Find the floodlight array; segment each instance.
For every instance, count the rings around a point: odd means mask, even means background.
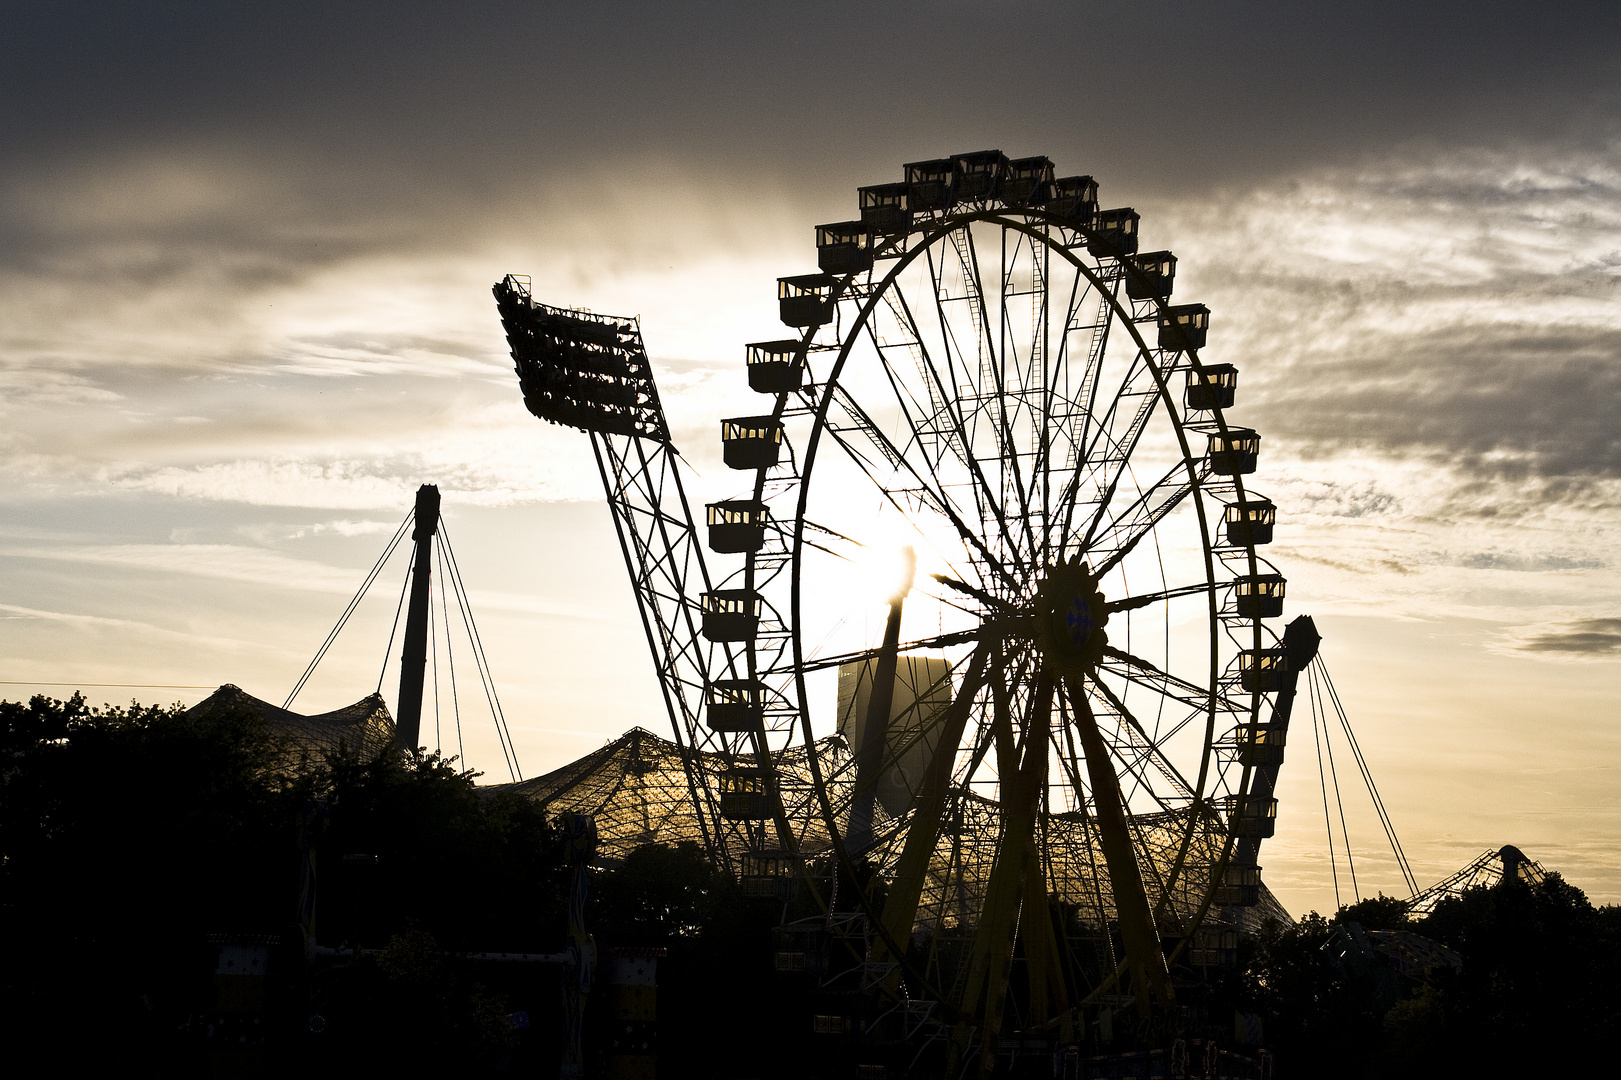
[[[524,281],[511,274],[493,288],[527,409],[543,420],[597,433],[638,436],[668,443],[669,435],[637,323],[578,310],[551,307],[534,301]]]

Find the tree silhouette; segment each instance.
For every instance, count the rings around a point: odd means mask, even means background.
[[[0,703],[0,903],[14,932],[4,972],[0,1013],[12,1043],[55,1046],[66,1070],[113,1067],[122,1075],[174,1074],[205,1061],[215,993],[212,935],[249,935],[282,942],[272,962],[278,989],[260,1026],[265,1054],[293,1061],[339,1061],[350,1051],[372,1062],[415,1045],[418,1065],[426,1046],[468,1068],[504,1052],[483,1021],[496,1000],[469,971],[445,983],[454,993],[435,996],[443,1025],[422,1020],[422,1009],[360,1010],[345,994],[413,996],[428,958],[470,948],[543,951],[561,946],[563,870],[556,835],[532,803],[475,789],[472,775],[433,754],[363,760],[343,750],[326,761],[299,760],[249,709],[225,709],[197,718],[177,707],[90,708],[77,693],[69,699]],[[318,939],[385,949],[399,964],[374,959],[336,975],[337,963],[306,973],[297,919],[299,821],[313,804],[329,808],[328,826],[318,842]],[[310,1002],[334,1014],[318,1038],[308,1035]]]

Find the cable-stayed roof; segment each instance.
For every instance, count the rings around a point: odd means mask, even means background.
[[[239,710],[254,713],[272,734],[287,741],[287,766],[296,766],[301,758],[319,759],[337,752],[342,747],[366,760],[378,756],[391,745],[394,735],[394,722],[380,694],[373,694],[350,705],[323,713],[310,715],[296,713],[257,698],[233,684],[225,684],[186,712],[188,717],[205,718]]]

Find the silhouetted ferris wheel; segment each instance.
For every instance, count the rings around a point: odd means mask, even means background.
[[[1261,553],[1271,540],[1276,508],[1245,488],[1258,460],[1259,435],[1229,423],[1237,369],[1201,360],[1210,315],[1201,304],[1170,304],[1178,261],[1167,251],[1139,253],[1137,213],[1100,207],[1091,177],[1055,177],[1052,162],[989,151],[907,165],[903,181],[859,189],[860,218],[817,228],[819,273],[779,279],[779,316],[799,336],[747,345],[748,383],[771,402],[770,411],[720,422],[725,462],[751,479],[739,496],[706,506],[706,560],[636,322],[538,304],[514,275],[494,288],[528,408],[542,419],[588,431],[665,698],[689,798],[666,797],[669,823],[684,822],[750,894],[803,905],[802,882],[824,914],[783,924],[777,965],[872,1003],[863,1016],[817,1015],[817,1027],[891,1045],[949,1037],[951,1060],[994,1053],[1004,1032],[1063,1047],[1126,1005],[1145,1023],[1171,998],[1175,968],[1231,963],[1239,925],[1268,903],[1257,855],[1276,818],[1275,788],[1299,672],[1315,657],[1318,635],[1304,616],[1277,635],[1286,582]],[[854,966],[830,969],[832,938]]]
[[[1229,422],[1237,369],[1201,361],[1210,313],[1202,305],[1170,303],[1178,260],[1168,251],[1139,252],[1137,212],[1100,208],[1091,177],[1055,177],[1052,162],[989,151],[906,165],[904,181],[859,189],[860,218],[816,228],[820,273],[779,279],[780,318],[800,336],[747,345],[749,385],[773,402],[769,412],[722,421],[726,463],[755,474],[749,494],[708,507],[711,548],[744,555],[742,568],[704,596],[718,634],[745,650],[747,671],[720,689],[740,724],[768,733],[796,723],[807,751],[837,727],[851,746],[843,760],[807,752],[823,828],[848,879],[870,883],[862,902],[879,936],[867,982],[894,984],[911,943],[910,992],[945,1000],[974,1038],[1076,1022],[1080,1005],[1169,998],[1168,963],[1212,963],[1232,945],[1231,922],[1262,897],[1256,853],[1277,812],[1273,789],[1296,678],[1318,641],[1308,619],[1276,636],[1286,582],[1261,552],[1272,536],[1275,508],[1244,486],[1257,461],[1259,435]],[[808,843],[768,855],[783,865],[807,865]]]

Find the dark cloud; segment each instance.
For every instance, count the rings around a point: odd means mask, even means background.
[[[1618,145],[1601,152],[1566,150],[1556,155],[1440,151],[1310,174],[1222,200],[1191,201],[1144,220],[1145,242],[1175,244],[1188,270],[1177,294],[1213,307],[1211,356],[1243,365],[1239,401],[1243,420],[1307,459],[1358,451],[1451,467],[1463,502],[1470,484],[1524,486],[1526,498],[1571,502],[1608,498],[1599,490],[1621,476],[1621,318],[1615,314],[1621,294],[1621,184],[1617,180]]]
[[[1621,618],[1608,617],[1585,619],[1530,633],[1518,642],[1517,648],[1525,652],[1566,654],[1580,657],[1595,658],[1621,656]]]
[[[14,167],[206,142],[258,158],[319,193],[321,205],[432,199],[476,202],[550,172],[672,160],[750,183],[785,183],[813,194],[892,174],[902,159],[994,145],[1015,153],[1046,153],[1136,191],[1184,192],[1326,160],[1344,161],[1404,139],[1462,143],[1565,140],[1607,130],[1616,117],[1621,9],[1605,3],[1296,4],[1274,3],[1117,5],[1044,2],[771,5],[724,3],[263,4],[10,3],[0,39],[0,155]]]
[[[1446,459],[1471,475],[1512,480],[1563,478],[1621,478],[1621,329],[1519,326],[1500,328],[1466,326],[1380,337],[1381,356],[1352,352],[1326,362],[1303,365],[1267,382],[1267,399],[1257,407],[1267,430],[1321,452],[1357,447],[1402,455],[1418,453]]]
[[[1604,564],[1599,560],[1591,558],[1575,558],[1551,554],[1523,555],[1498,552],[1474,552],[1455,559],[1455,565],[1472,569],[1491,569],[1527,572],[1601,568]]]
[[[1396,495],[1371,482],[1346,483],[1329,480],[1319,480],[1314,482],[1293,485],[1299,490],[1291,490],[1290,502],[1305,513],[1347,518],[1378,517],[1399,512],[1402,504]]]
[[[370,328],[275,332],[260,315],[269,298],[383,251],[459,255],[504,233],[524,236],[531,252],[612,276],[616,260],[664,269],[718,247],[763,246],[746,225],[789,203],[794,229],[849,211],[855,184],[898,175],[903,160],[978,146],[1048,153],[1144,208],[1148,242],[1182,206],[1203,205],[1185,264],[1190,286],[1206,280],[1221,334],[1248,349],[1242,419],[1310,458],[1356,448],[1456,464],[1464,482],[1535,482],[1542,497],[1586,498],[1590,483],[1621,477],[1621,328],[1545,314],[1565,301],[1615,299],[1617,250],[1556,256],[1595,211],[1613,228],[1621,190],[1602,170],[1548,176],[1511,169],[1513,162],[1615,157],[1610,140],[1621,117],[1621,9],[1612,4],[1110,5],[1045,4],[402,4],[9,4],[0,18],[0,281],[29,313],[4,340],[8,363],[63,369],[131,360],[210,370],[272,362],[357,375],[399,353],[504,363],[493,322],[457,340]],[[1288,201],[1297,177],[1318,175],[1369,231],[1512,226],[1532,234],[1504,247],[1464,240],[1437,257],[1369,271],[1278,240],[1264,221],[1223,233],[1233,207],[1277,202],[1283,219],[1311,207]],[[1337,492],[1321,510],[1351,517],[1391,512],[1396,492]],[[123,392],[110,375],[57,393]],[[1466,159],[1479,146],[1504,148],[1496,159]]]

